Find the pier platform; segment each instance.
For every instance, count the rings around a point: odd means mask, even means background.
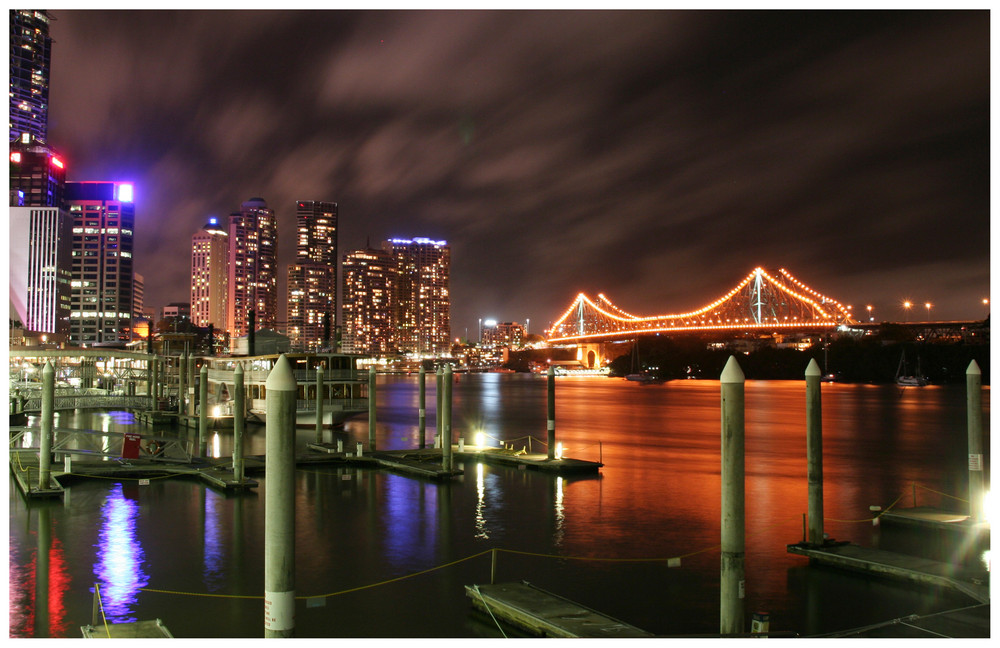
[[[570,458],[555,459],[549,460],[546,453],[520,453],[500,448],[482,448],[466,446],[462,452],[455,451],[455,456],[464,459],[480,459],[490,464],[507,466],[522,469],[529,469],[562,475],[569,474],[587,474],[598,473],[603,463]]]
[[[151,621],[140,621],[129,623],[98,625],[100,626],[91,625],[81,626],[82,638],[129,638],[134,639],[157,638],[175,638],[159,618]]]
[[[943,531],[974,537],[985,535],[988,541],[991,525],[987,522],[971,520],[968,515],[959,513],[945,511],[929,507],[916,507],[905,509],[895,509],[882,513],[879,519],[881,524],[890,524]]]
[[[930,586],[946,588],[963,593],[981,603],[989,603],[989,586],[988,573],[985,579],[959,566],[923,558],[876,549],[862,547],[848,543],[831,542],[820,547],[802,543],[787,546],[787,552],[808,557],[812,562]]]
[[[513,583],[465,586],[465,591],[475,607],[531,634],[546,637],[575,638],[634,638],[655,636],[650,633],[522,581],[518,583]]]

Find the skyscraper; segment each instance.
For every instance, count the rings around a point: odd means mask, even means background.
[[[233,338],[247,334],[250,310],[255,311],[256,328],[274,328],[277,320],[277,226],[275,214],[262,198],[253,198],[242,203],[241,211],[229,215],[229,272],[227,310],[227,328]]]
[[[332,336],[336,322],[337,286],[337,243],[338,209],[337,203],[317,201],[297,201],[297,242],[296,263],[288,266],[287,303],[288,332],[293,350],[316,351],[323,347],[327,335]]]
[[[450,349],[450,249],[446,241],[435,241],[425,238],[409,239],[391,239],[382,246],[396,259],[398,278],[396,284],[394,311],[398,347],[403,353],[432,354],[438,355],[447,353]]]
[[[229,269],[229,236],[225,228],[219,223],[219,219],[213,216],[209,218],[205,226],[192,236],[191,281],[191,318],[194,325],[205,328],[211,323],[217,330],[227,330],[227,309]]]
[[[71,342],[82,345],[126,343],[131,340],[133,304],[133,245],[135,216],[132,184],[117,182],[66,182],[66,201],[73,220]]]
[[[387,355],[397,350],[394,321],[395,289],[398,274],[395,260],[391,253],[383,250],[366,249],[349,253],[344,256],[343,265],[344,290],[342,307],[344,323],[344,351],[348,353]]]
[[[51,41],[49,34],[49,16],[45,10],[12,10],[9,15],[10,77],[10,115],[9,119],[10,141],[14,141],[26,133],[43,142],[47,140],[47,117],[48,111]]]
[[[29,330],[49,333],[68,334],[71,303],[72,239],[72,221],[64,203],[65,166],[60,157],[43,143],[27,135],[10,143],[10,199],[9,222],[10,302],[15,312],[11,313]]]

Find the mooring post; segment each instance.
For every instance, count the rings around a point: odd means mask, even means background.
[[[297,384],[287,357],[282,354],[269,374],[265,384],[266,392],[266,451],[265,462],[266,490],[265,509],[264,620],[265,638],[294,637],[295,589],[295,500],[294,482],[295,460],[295,420]]]
[[[983,469],[982,391],[981,371],[976,361],[972,360],[967,370],[967,413],[969,468],[969,502],[970,520],[977,521],[984,518],[983,505],[984,476]]]
[[[188,354],[187,367],[188,370],[187,383],[189,397],[187,414],[194,417],[195,411],[196,401],[195,381],[197,364],[195,356],[193,352]]]
[[[548,460],[553,460],[555,456],[556,441],[555,440],[555,374],[554,367],[550,366],[547,373],[547,439],[548,443],[547,456]]]
[[[50,360],[47,360],[42,371],[41,427],[38,490],[48,490],[50,486],[51,451],[54,420],[55,370]]]
[[[150,410],[158,410],[158,395],[159,363],[155,356],[154,357],[150,364],[151,368],[151,375],[150,388],[149,392],[151,397],[150,402]]]
[[[234,432],[233,467],[234,479],[239,483],[244,482],[244,468],[243,439],[245,427],[245,401],[244,372],[242,364],[238,362],[234,371],[233,416]]]
[[[421,364],[418,375],[419,394],[418,417],[419,449],[425,449],[426,407],[425,403],[426,399],[426,372],[425,367]]]
[[[442,448],[442,466],[444,470],[451,471],[453,466],[452,447],[452,372],[450,364],[446,364],[443,373],[443,392],[442,397],[443,405],[442,428],[441,444]]]
[[[324,414],[325,385],[324,380],[324,369],[321,363],[316,369],[316,424],[315,428],[316,434],[316,443],[322,443],[323,418]]]
[[[185,381],[186,371],[185,367],[186,361],[186,355],[182,353],[182,354],[178,356],[178,415],[184,415],[185,411],[185,402],[186,392]]]
[[[369,388],[368,392],[369,404],[368,428],[369,430],[369,451],[376,451],[376,374],[374,364],[369,368]]]
[[[821,389],[821,371],[815,359],[811,359],[805,371],[806,393],[807,462],[809,543],[818,546],[824,544],[823,503],[822,438]]]
[[[721,468],[721,527],[720,634],[733,635],[744,633],[745,569],[745,464],[744,459],[745,445],[744,395],[745,377],[735,358],[731,355],[720,377],[722,409]]]
[[[440,365],[436,371],[436,430],[434,448],[441,448],[442,430],[442,418],[443,414],[442,409],[443,397],[442,399],[443,371]]]
[[[204,454],[205,445],[207,440],[208,418],[208,369],[207,365],[202,365],[199,374],[198,403],[199,429],[199,452]]]

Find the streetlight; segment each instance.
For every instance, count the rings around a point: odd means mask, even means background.
[[[873,306],[871,305],[867,305],[867,309],[869,317],[869,321],[874,321],[872,315]]]
[[[927,311],[927,321],[930,321],[930,310],[932,306],[932,304],[928,302],[924,304]]]
[[[903,306],[905,314],[904,321],[908,321],[908,316],[909,310],[912,306],[912,303],[909,301],[904,301]]]

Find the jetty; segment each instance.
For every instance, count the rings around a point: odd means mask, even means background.
[[[956,565],[905,554],[860,546],[845,542],[830,542],[817,546],[801,543],[787,546],[787,552],[808,557],[810,562],[923,585],[947,588],[969,596],[980,603],[988,603],[990,599],[988,575],[984,578],[979,574]]]
[[[531,634],[543,637],[576,638],[629,638],[650,637],[654,635],[624,622],[523,581],[518,583],[470,585],[464,587],[475,608]]]
[[[128,623],[93,625],[80,626],[83,638],[89,639],[94,638],[98,639],[103,638],[145,639],[154,638],[175,638],[159,618],[154,620],[140,621]]]

